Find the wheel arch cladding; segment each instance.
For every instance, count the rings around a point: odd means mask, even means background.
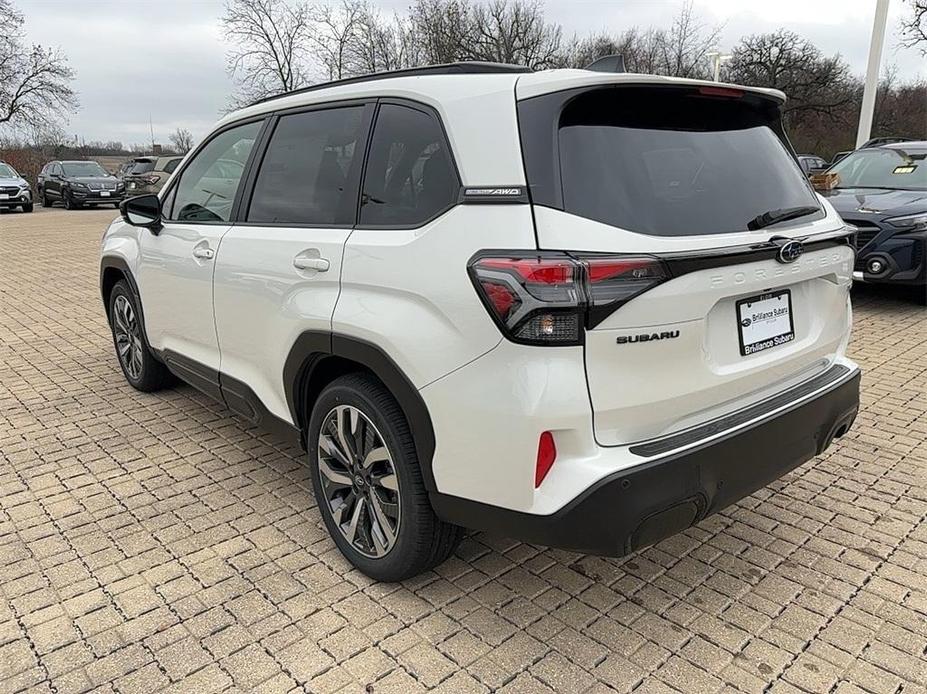
[[[113,289],[120,280],[125,280],[134,296],[143,338],[146,344],[151,345],[148,341],[143,307],[138,286],[132,272],[124,259],[117,256],[105,256],[101,259],[100,278],[101,295],[107,320],[110,321],[110,311],[109,300]],[[155,360],[161,361],[160,356],[154,351]]]
[[[296,339],[286,359],[283,376],[286,399],[293,421],[305,432],[312,405],[325,385],[341,375],[358,370],[368,372],[382,383],[397,401],[409,425],[426,488],[431,492],[436,490],[432,469],[432,463],[435,447],[435,437],[431,419],[424,401],[412,383],[390,357],[380,347],[360,339],[318,331],[305,331]]]
[[[101,296],[108,319],[109,317],[109,299],[115,284],[124,279],[137,299],[139,295],[137,285],[126,261],[118,257],[106,256],[101,259],[100,276],[100,286]]]

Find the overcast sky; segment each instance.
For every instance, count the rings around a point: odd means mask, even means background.
[[[149,141],[149,116],[156,141],[164,142],[177,126],[191,130],[199,139],[219,117],[232,86],[225,70],[225,49],[217,21],[223,10],[223,0],[98,0],[91,3],[68,0],[14,0],[24,13],[29,41],[62,48],[76,72],[75,87],[81,101],[80,111],[70,117],[67,132],[89,140],[120,140],[127,144]],[[813,41],[825,54],[840,53],[860,76],[865,72],[875,0],[694,0],[695,8],[708,24],[723,24],[722,50],[729,50],[742,35],[788,28]],[[547,19],[561,23],[566,35],[604,30],[616,33],[632,26],[664,26],[678,9],[682,0],[545,0]],[[903,0],[890,0],[888,39],[881,64],[896,64],[901,78],[927,77],[927,62],[915,51],[899,47],[897,37]],[[405,0],[373,0],[385,11],[403,10],[409,3]]]

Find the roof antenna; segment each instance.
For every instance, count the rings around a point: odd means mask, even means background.
[[[626,72],[624,58],[622,54],[613,54],[608,56],[600,57],[585,67],[586,70],[599,72],[616,73],[621,73]]]

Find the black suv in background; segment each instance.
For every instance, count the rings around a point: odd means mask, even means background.
[[[67,209],[75,209],[85,205],[112,204],[118,208],[119,204],[125,197],[125,184],[102,168],[100,164],[94,161],[52,161],[45,165],[38,177],[37,194],[44,207],[49,207],[56,202],[62,202]]]
[[[927,300],[927,181],[927,141],[912,141],[858,149],[827,170],[838,175],[836,187],[822,192],[845,221],[857,227],[856,245],[858,250],[854,278],[859,281],[917,286],[921,301]]]

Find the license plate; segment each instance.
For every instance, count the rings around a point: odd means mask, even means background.
[[[136,184],[134,183],[129,183],[127,187],[130,189],[134,189],[136,188]]]
[[[7,194],[0,194],[0,200],[7,200],[11,197]]]
[[[101,197],[108,197],[112,194],[108,191],[101,191],[100,193]]]
[[[795,339],[790,290],[781,290],[744,299],[736,302],[736,311],[741,355],[746,356],[780,345],[790,342]]]

